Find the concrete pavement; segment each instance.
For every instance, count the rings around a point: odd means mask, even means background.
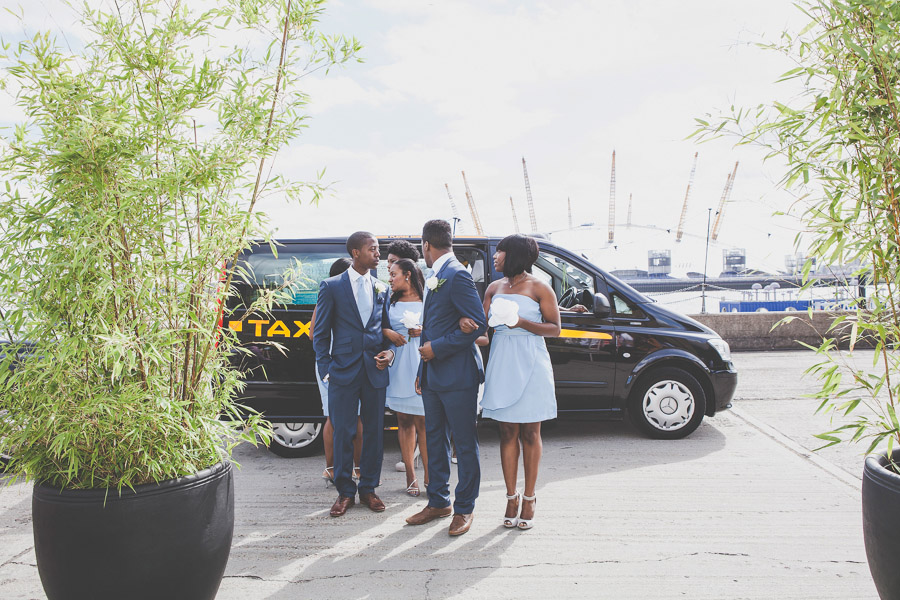
[[[403,523],[426,502],[406,496],[404,475],[391,469],[398,456],[395,437],[388,434],[381,496],[389,508],[379,515],[357,505],[344,518],[332,519],[327,512],[337,493],[320,479],[324,459],[281,460],[263,449],[240,448],[235,456],[243,466],[236,476],[236,530],[230,562],[218,596],[220,600],[323,598],[611,598],[706,598],[877,599],[868,571],[862,539],[859,492],[862,447],[810,458],[806,449],[817,443],[808,434],[822,431],[801,395],[814,384],[799,380],[806,353],[736,354],[741,379],[734,410],[709,419],[688,439],[670,442],[643,439],[626,423],[564,422],[545,432],[535,529],[525,532],[504,529],[500,524],[505,504],[496,430],[482,425],[482,486],[471,531],[458,539],[447,536],[449,518],[416,528]],[[20,484],[0,490],[0,599],[43,598],[31,548],[30,487]]]

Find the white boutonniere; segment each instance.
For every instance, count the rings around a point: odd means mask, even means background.
[[[446,281],[446,279],[439,279],[433,275],[426,280],[426,286],[429,291],[435,291],[441,287]]]
[[[381,293],[385,292],[387,290],[387,286],[382,282],[379,280],[374,281],[374,285],[376,292],[380,294]]]

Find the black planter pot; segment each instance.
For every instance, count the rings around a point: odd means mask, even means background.
[[[137,486],[134,491],[123,489],[121,496],[114,490],[64,490],[35,484],[32,503],[33,527],[38,569],[48,600],[169,599],[213,600],[225,571],[232,539],[234,518],[233,474],[231,465],[221,463],[194,475],[161,483]]]
[[[897,563],[900,552],[900,475],[887,468],[889,462],[886,455],[866,457],[862,489],[862,508],[864,536],[866,552],[871,573],[880,597],[885,600],[900,598],[900,570]],[[895,450],[891,456],[896,464],[900,464],[900,450]]]

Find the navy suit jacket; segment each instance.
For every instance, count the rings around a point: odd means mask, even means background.
[[[484,372],[480,352],[473,342],[486,331],[486,321],[482,302],[475,287],[471,274],[453,257],[448,260],[434,276],[445,281],[439,288],[427,292],[424,306],[423,325],[420,341],[422,345],[429,341],[436,358],[427,363],[420,362],[419,373],[421,388],[439,392],[464,389],[484,382]],[[461,317],[470,317],[479,325],[475,331],[465,335],[460,329],[458,322]]]
[[[318,371],[321,378],[329,377],[329,381],[342,385],[350,385],[363,367],[369,380],[375,388],[387,387],[389,380],[388,370],[378,370],[373,357],[389,346],[382,334],[382,328],[389,328],[387,290],[374,293],[373,310],[366,323],[362,324],[348,273],[323,280],[320,285],[317,302],[313,341]]]

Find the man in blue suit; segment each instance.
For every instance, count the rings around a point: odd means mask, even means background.
[[[427,489],[429,504],[421,511],[406,520],[411,525],[420,525],[454,513],[449,530],[451,537],[468,532],[473,519],[474,503],[478,495],[480,483],[480,462],[476,428],[478,387],[485,379],[480,353],[473,342],[487,330],[483,307],[472,277],[452,253],[452,234],[449,222],[433,219],[424,225],[422,237],[425,262],[434,272],[427,278],[420,351],[422,359],[417,380],[417,391],[421,391],[425,412],[429,483]],[[449,490],[451,433],[455,445],[458,462],[458,482],[451,511]],[[470,317],[478,327],[467,334],[461,331],[458,324],[461,317]]]
[[[389,380],[387,367],[393,360],[393,352],[382,335],[382,329],[389,327],[387,307],[387,287],[370,275],[370,270],[377,268],[380,256],[379,244],[370,232],[357,232],[348,237],[347,248],[352,260],[351,268],[342,274],[322,281],[318,296],[313,341],[319,376],[329,384],[328,403],[330,417],[334,428],[334,482],[339,494],[330,512],[332,517],[342,516],[353,504],[358,490],[360,502],[376,512],[385,511],[385,505],[373,491],[379,485],[383,456],[383,426],[386,388]],[[363,435],[359,485],[352,479],[353,457],[353,438],[356,432],[357,407],[362,423]]]

